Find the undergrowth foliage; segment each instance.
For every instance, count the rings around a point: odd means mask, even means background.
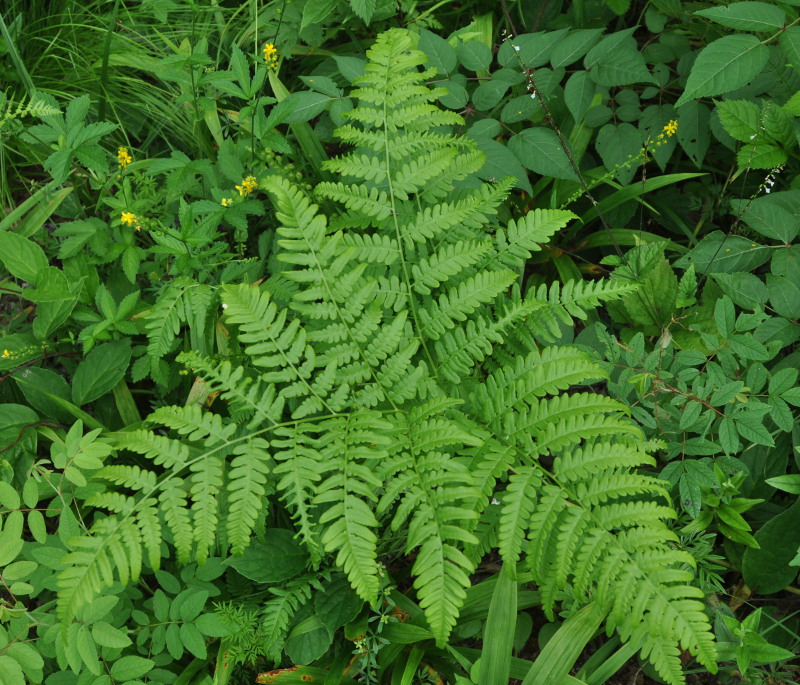
[[[398,29],[382,34],[368,53],[369,62],[351,95],[359,101],[336,134],[351,150],[326,164],[342,180],[317,184],[313,197],[281,175],[264,176],[258,185],[272,198],[279,224],[273,275],[261,284],[222,285],[223,321],[231,333],[230,358],[210,358],[191,351],[178,358],[219,395],[213,412],[197,404],[161,407],[150,415],[148,428],[116,433],[110,440],[115,451],[145,456],[133,465],[123,458],[95,474],[105,485],[89,502],[108,511],[85,536],[75,539],[59,581],[59,615],[65,623],[112,582],[136,580],[144,565],[158,568],[165,539],[181,562],[203,562],[213,553],[241,554],[269,511],[286,508],[315,568],[339,566],[361,599],[379,602],[381,540],[400,537],[405,554],[413,555],[414,588],[437,643],[445,645],[479,561],[495,546],[508,567],[524,564],[540,586],[546,612],[553,618],[557,602],[594,603],[606,616],[607,629],[634,643],[669,683],[683,682],[679,647],[689,651],[710,670],[715,670],[715,653],[700,590],[691,586],[693,557],[674,548],[675,537],[664,524],[674,516],[663,483],[636,470],[653,462],[642,435],[619,402],[588,390],[587,384],[607,377],[601,367],[576,348],[548,346],[561,323],[633,291],[632,283],[597,281],[523,291],[520,284],[525,261],[575,216],[563,210],[535,210],[498,228],[494,217],[510,186],[482,184],[474,180],[484,156],[471,141],[449,132],[463,120],[431,103],[442,93],[425,85],[436,70],[419,70],[425,59],[408,32]]]

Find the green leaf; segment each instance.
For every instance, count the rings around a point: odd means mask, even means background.
[[[512,649],[517,617],[517,581],[512,578],[505,566],[498,574],[491,601],[484,630],[483,647],[478,678],[477,682],[481,685],[507,685],[509,678],[512,654]]]
[[[624,165],[631,158],[640,154],[642,147],[642,133],[630,123],[622,123],[617,125],[613,124],[607,124],[601,128],[597,136],[595,146],[607,170],[616,172],[616,176],[623,185],[627,185],[632,180],[638,166],[637,162]]]
[[[111,390],[124,376],[129,364],[131,356],[130,343],[126,340],[106,343],[92,350],[76,369],[73,380],[72,395],[73,402],[79,406],[100,398]]]
[[[418,48],[426,53],[428,57],[428,66],[435,66],[440,75],[448,75],[455,70],[457,63],[457,56],[455,50],[448,41],[428,30],[423,28],[420,33]]]
[[[302,91],[290,94],[286,99],[287,105],[293,107],[292,111],[284,119],[285,123],[293,123],[306,122],[320,114],[328,105],[334,99],[329,96],[315,91]]]
[[[122,631],[112,626],[104,621],[98,621],[92,625],[92,636],[97,644],[104,647],[115,648],[122,648],[126,647],[132,643],[131,639]]]
[[[49,261],[43,250],[35,243],[9,231],[1,231],[0,236],[0,259],[10,274],[16,278],[34,285],[39,274],[44,272],[49,265]]]
[[[293,664],[306,665],[319,658],[327,651],[332,642],[332,634],[318,616],[313,615],[303,621],[292,630],[284,646],[284,651]]]
[[[728,100],[717,103],[717,112],[724,128],[734,139],[744,142],[749,142],[759,133],[761,110],[755,103],[742,100]]]
[[[369,24],[376,6],[376,0],[350,0],[351,6],[356,15],[360,17],[366,24]]]
[[[791,494],[800,494],[800,475],[796,474],[790,474],[766,479],[765,482],[769,485],[775,488]]]
[[[322,23],[338,4],[340,0],[317,0],[305,4],[301,22],[301,31],[308,26],[315,24]]]
[[[792,26],[782,32],[779,37],[779,45],[781,49],[791,65],[796,69],[800,69],[800,27]]]
[[[501,44],[497,57],[498,64],[509,67],[520,68],[522,62],[526,68],[533,68],[542,66],[548,61],[554,48],[559,45],[569,29],[561,29],[556,31],[538,32],[531,34],[521,34],[508,39]]]
[[[735,310],[732,302],[728,297],[723,297],[718,300],[715,307],[715,321],[719,334],[725,338],[730,337],[734,332],[734,328],[736,319]]]
[[[154,661],[133,655],[121,657],[113,663],[110,670],[110,674],[113,679],[124,681],[137,679],[152,670],[155,665]]]
[[[466,43],[460,43],[458,47],[458,57],[462,66],[471,71],[475,72],[490,69],[492,61],[492,54],[490,49],[486,44],[479,40],[472,40]]]
[[[613,87],[626,85],[634,83],[657,83],[647,68],[644,56],[635,48],[621,48],[604,56],[588,70],[590,78],[599,85],[607,87]]]
[[[793,582],[798,570],[788,565],[800,546],[800,499],[787,510],[771,519],[756,533],[755,538],[760,545],[760,549],[749,548],[745,551],[742,562],[742,571],[746,584],[760,594],[770,594],[778,591]]]
[[[504,145],[499,142],[489,138],[479,138],[476,145],[486,156],[486,161],[478,173],[479,177],[488,180],[500,181],[510,176],[514,177],[516,186],[530,192],[532,191],[527,174],[515,155]]]
[[[331,583],[326,587],[324,592],[316,594],[314,600],[314,606],[316,613],[329,630],[332,633],[342,626],[354,620],[364,605],[364,601],[353,591],[345,575],[336,575]]]
[[[562,683],[585,647],[594,636],[604,617],[604,612],[593,603],[573,613],[559,628],[547,643],[526,675],[522,685],[538,685],[546,683]]]
[[[472,97],[473,103],[478,110],[483,111],[487,111],[491,109],[499,103],[511,85],[507,80],[501,79],[493,78],[488,81],[483,81],[473,92]]]
[[[253,542],[247,547],[243,556],[229,558],[225,563],[233,568],[246,577],[258,583],[277,583],[288,579],[296,575],[304,569],[308,562],[308,555],[296,541],[290,531],[283,529],[271,529],[266,532],[265,538],[268,544]]]
[[[789,319],[795,319],[800,318],[800,283],[784,276],[776,276],[769,273],[766,278],[770,297],[770,303],[776,313]]]
[[[562,148],[558,137],[551,129],[543,127],[534,127],[525,129],[509,139],[508,146],[525,167],[542,176],[572,180],[577,180],[566,153]]]
[[[771,255],[771,251],[767,248],[740,236],[730,235],[718,230],[707,235],[688,253],[676,261],[675,266],[682,269],[688,268],[690,264],[694,264],[698,274],[708,274],[742,272],[749,272],[767,261]]]
[[[762,70],[769,56],[769,49],[760,43],[758,38],[749,34],[736,34],[722,37],[705,47],[700,53],[692,68],[684,92],[675,104],[676,108],[692,99],[723,94],[743,86],[756,76]]]
[[[598,41],[603,31],[602,29],[581,29],[573,32],[554,46],[550,56],[550,61],[553,68],[565,67],[575,62],[585,55]]]
[[[710,110],[705,104],[692,100],[682,107],[679,120],[679,126],[676,136],[679,143],[686,153],[699,168],[702,164],[710,143]]]
[[[62,376],[48,369],[36,367],[29,367],[12,376],[28,402],[45,416],[55,418],[63,422],[70,422],[71,414],[54,398],[59,398],[65,402],[70,400],[70,390],[69,386]]]
[[[778,7],[762,2],[747,1],[730,3],[726,6],[717,7],[696,11],[695,14],[706,18],[727,27],[745,31],[768,32],[783,28],[786,18],[785,13]]]
[[[753,274],[744,272],[736,272],[731,274],[720,273],[714,274],[713,278],[720,286],[725,294],[738,306],[747,309],[753,309],[757,306],[762,305],[766,302],[769,296],[768,289],[762,280]]]

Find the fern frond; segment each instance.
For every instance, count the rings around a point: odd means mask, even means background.
[[[252,438],[246,442],[238,444],[233,451],[235,455],[228,473],[227,495],[228,507],[226,522],[227,535],[232,554],[237,555],[243,553],[248,544],[257,519],[266,505],[267,479],[273,461],[268,451],[269,443],[261,438]]]
[[[430,300],[425,308],[419,311],[422,335],[433,340],[440,338],[447,330],[455,327],[457,321],[462,322],[468,319],[468,316],[483,304],[492,300],[507,288],[517,278],[515,273],[508,271],[481,272],[474,275],[440,295],[437,301]]]
[[[223,465],[222,460],[218,455],[207,453],[191,463],[190,468],[191,472],[189,493],[191,500],[192,521],[196,546],[196,557],[200,565],[204,564],[215,544],[218,519],[219,501],[218,496],[223,484]]]

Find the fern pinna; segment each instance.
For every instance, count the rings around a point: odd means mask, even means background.
[[[606,613],[607,629],[635,642],[668,683],[682,682],[680,647],[713,670],[715,655],[700,591],[692,586],[691,556],[676,549],[665,521],[675,516],[661,482],[636,470],[652,462],[638,428],[626,417],[626,408],[608,397],[574,388],[604,378],[604,372],[575,347],[548,346],[563,325],[601,302],[631,292],[631,286],[607,281],[525,289],[521,278],[527,258],[575,216],[566,211],[537,209],[498,228],[496,214],[510,184],[488,185],[476,180],[484,158],[470,140],[450,133],[463,119],[432,104],[443,92],[424,84],[434,76],[407,30],[392,30],[378,37],[352,96],[359,101],[336,134],[352,151],[326,164],[341,180],[317,185],[314,198],[280,175],[264,175],[259,186],[272,198],[278,220],[274,275],[264,283],[222,286],[222,320],[231,334],[230,358],[212,358],[193,351],[180,357],[226,405],[218,414],[195,405],[159,408],[148,419],[158,429],[117,433],[116,448],[144,455],[152,466],[107,466],[96,475],[109,486],[92,501],[110,511],[87,536],[75,540],[60,582],[61,616],[67,620],[105,584],[136,578],[143,564],[157,567],[164,537],[181,561],[202,561],[213,551],[240,555],[270,508],[286,508],[315,568],[336,564],[363,600],[378,601],[381,540],[400,538],[406,554],[415,556],[412,572],[419,602],[439,644],[446,642],[482,554],[496,547],[507,565],[525,564],[540,586],[546,612],[552,617],[557,601],[596,602]]]

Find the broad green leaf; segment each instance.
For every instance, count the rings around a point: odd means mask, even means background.
[[[800,494],[800,475],[796,474],[790,474],[766,479],[767,484],[775,488],[791,494]]]
[[[771,255],[769,249],[740,236],[726,234],[721,231],[714,231],[702,239],[690,252],[682,257],[675,263],[676,267],[686,269],[690,264],[694,264],[698,274],[728,273],[746,271],[751,271],[767,261]]]
[[[231,557],[225,563],[244,576],[258,583],[276,583],[289,579],[303,570],[308,562],[308,555],[296,541],[290,531],[283,529],[272,529],[267,531],[265,536],[266,544],[253,542],[249,545],[242,557]]]
[[[120,681],[124,681],[137,679],[149,672],[155,665],[154,661],[133,655],[128,655],[120,658],[111,664],[110,674],[112,678]]]
[[[526,168],[542,176],[572,180],[577,180],[566,153],[563,149],[557,136],[551,129],[543,127],[534,127],[526,129],[510,138],[508,144],[509,148]]]
[[[324,592],[316,594],[314,598],[314,608],[321,621],[325,624],[331,633],[347,623],[355,619],[364,605],[364,601],[352,590],[346,576],[340,574],[335,576],[332,582],[326,587]]]
[[[301,22],[301,30],[311,25],[323,22],[341,0],[317,0],[305,4]]]
[[[738,34],[723,37],[706,46],[700,53],[692,68],[684,92],[675,104],[676,108],[693,99],[718,95],[734,90],[746,84],[762,70],[769,56],[769,49],[760,42],[758,38],[749,34]]]
[[[800,545],[800,499],[787,510],[771,519],[756,533],[755,538],[760,545],[760,549],[747,548],[742,559],[742,571],[746,584],[760,594],[769,594],[777,592],[793,581],[797,574],[797,569],[788,565]]]
[[[0,236],[0,260],[11,275],[18,279],[36,285],[37,277],[46,270],[49,264],[47,257],[42,249],[32,241],[8,231],[1,231]]]
[[[330,647],[333,638],[332,634],[318,616],[312,615],[294,627],[288,637],[284,646],[284,651],[293,664],[306,665],[320,658]]]
[[[760,109],[754,103],[742,100],[727,100],[717,103],[717,112],[724,129],[735,139],[747,143],[758,135],[760,124]]]
[[[420,34],[418,48],[426,53],[428,57],[428,66],[436,67],[440,75],[448,75],[455,70],[457,63],[457,58],[456,51],[447,40],[426,29],[421,29]]]
[[[647,68],[644,56],[635,48],[622,48],[603,56],[598,62],[588,69],[589,77],[596,83],[602,86],[609,87],[621,86],[636,83],[657,83]]]
[[[782,276],[776,276],[772,274],[768,274],[766,278],[770,299],[770,304],[776,313],[789,319],[795,319],[800,318],[800,284],[795,280]]]
[[[614,171],[616,176],[623,185],[627,185],[633,178],[639,165],[635,158],[640,154],[643,142],[641,132],[631,124],[627,123],[616,124],[607,124],[600,129],[595,144],[597,150],[607,170]]]
[[[718,273],[713,276],[722,289],[731,299],[735,304],[743,308],[752,309],[765,303],[769,296],[767,288],[763,281],[753,274],[744,272],[729,273]]]
[[[75,404],[80,406],[97,399],[109,392],[124,376],[129,364],[131,356],[130,343],[126,340],[106,343],[92,350],[78,366],[73,377],[72,399]]]
[[[306,122],[320,114],[332,100],[332,98],[319,92],[311,91],[302,91],[290,94],[286,99],[293,107],[292,111],[285,119],[285,123],[292,124],[302,122]]]
[[[779,35],[779,44],[781,49],[791,65],[796,69],[800,69],[800,27],[794,26],[788,28]]]
[[[492,61],[492,54],[490,49],[484,42],[477,40],[472,40],[466,43],[460,43],[458,47],[458,57],[461,65],[470,71],[476,72],[490,69]]]
[[[778,7],[763,2],[749,1],[734,2],[727,5],[696,11],[695,14],[704,17],[724,26],[745,31],[772,32],[783,27],[786,19],[785,13]]]
[[[729,337],[733,334],[736,319],[735,312],[732,301],[728,297],[723,297],[718,300],[715,307],[715,321],[719,334],[725,338]]]
[[[599,106],[600,102],[599,86],[593,81],[589,77],[586,71],[581,70],[570,76],[565,85],[564,90],[564,100],[566,105],[576,122],[581,121],[585,115],[594,104]],[[597,102],[594,101],[597,94]]]
[[[373,14],[376,7],[376,0],[350,0],[350,4],[355,14],[361,18],[366,24],[370,23]]]
[[[499,142],[489,138],[482,138],[477,139],[477,146],[486,156],[486,160],[478,175],[481,179],[499,181],[510,176],[515,178],[516,186],[530,192],[532,191],[526,172],[513,152],[507,147]]]
[[[709,146],[710,140],[709,126],[710,112],[708,105],[692,100],[682,107],[678,120],[679,125],[676,137],[678,142],[686,153],[699,168],[701,166]]]
[[[800,232],[800,216],[786,209],[765,197],[754,201],[750,204],[742,217],[748,226],[762,235],[785,244],[790,244]]]
[[[505,40],[498,51],[497,60],[499,65],[517,68],[523,65],[527,68],[539,67],[547,63],[555,47],[559,45],[568,32],[568,28],[555,31],[541,32],[530,34],[521,34]]]
[[[508,81],[501,79],[493,78],[488,81],[482,82],[473,92],[472,97],[473,103],[478,110],[483,111],[488,111],[497,105],[501,100],[511,85]]]
[[[130,638],[122,631],[101,620],[92,625],[92,635],[96,643],[101,646],[113,648],[124,648],[132,643]]]
[[[602,33],[602,29],[585,29],[574,31],[552,48],[550,55],[550,61],[553,68],[566,67],[583,57],[598,41]]]
[[[65,423],[71,423],[72,414],[65,409],[53,396],[68,402],[70,398],[70,390],[69,386],[62,376],[49,369],[34,367],[29,367],[15,374],[14,379],[28,402],[45,416],[55,418]]]

